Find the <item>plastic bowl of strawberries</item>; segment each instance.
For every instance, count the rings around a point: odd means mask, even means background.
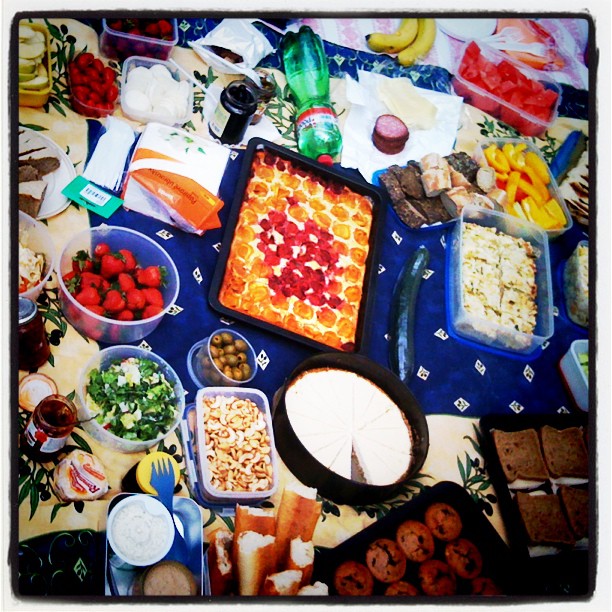
[[[63,248],[57,267],[60,306],[69,323],[84,335],[100,342],[111,344],[129,343],[140,340],[152,332],[175,303],[179,292],[179,276],[176,266],[168,253],[152,239],[145,235],[129,228],[103,225],[75,234]]]
[[[178,42],[178,25],[176,19],[131,17],[126,19],[102,19],[102,31],[100,35],[100,50],[105,57],[123,62],[126,59],[132,56],[139,56],[167,60],[172,50]]]
[[[73,110],[86,117],[102,118],[112,114],[115,108],[119,93],[117,82],[117,76],[113,68],[104,64],[101,59],[88,52],[83,52],[76,56],[68,65],[68,79],[70,90],[70,99]]]

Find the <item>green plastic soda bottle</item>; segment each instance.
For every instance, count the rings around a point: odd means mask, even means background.
[[[297,106],[296,134],[299,152],[306,156],[324,163],[331,164],[340,153],[342,148],[342,136],[339,128],[337,116],[330,102],[329,91],[329,71],[326,57],[321,39],[309,26],[303,25],[297,33],[289,32],[284,37],[281,47],[285,75]]]

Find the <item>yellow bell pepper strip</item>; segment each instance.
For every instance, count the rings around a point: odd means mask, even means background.
[[[525,155],[525,160],[527,167],[532,168],[545,185],[549,184],[551,179],[549,171],[547,165],[536,153],[532,151],[528,151]]]
[[[546,201],[550,198],[550,194],[546,186],[540,177],[537,173],[533,168],[526,164],[523,169],[524,174],[528,176],[533,186],[538,192],[542,201]]]
[[[520,171],[524,168],[525,164],[524,156],[521,153],[522,149],[519,149],[520,145],[518,144],[515,146],[510,143],[503,144],[502,150],[504,154],[507,159],[509,164],[512,169]]]
[[[558,222],[560,228],[565,226],[567,222],[566,216],[563,210],[560,205],[555,198],[550,198],[544,206],[545,210]]]
[[[509,164],[506,158],[503,154],[501,150],[495,145],[491,145],[484,150],[485,157],[489,165],[494,168],[497,172],[501,173],[505,173],[509,172],[510,168]]]
[[[518,186],[521,179],[521,173],[517,171],[513,171],[509,173],[508,180],[506,186],[506,191],[508,200],[507,203],[508,207],[513,207],[516,200],[516,195]]]
[[[509,210],[514,211],[514,215],[525,220],[529,220],[528,219],[520,203],[519,202],[515,202]]]
[[[533,185],[521,177],[518,182],[518,188],[526,194],[534,199],[537,204],[542,203],[546,200],[541,195],[538,189]]]

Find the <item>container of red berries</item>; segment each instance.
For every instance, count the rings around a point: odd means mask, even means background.
[[[107,58],[122,61],[132,56],[139,56],[167,60],[173,48],[178,42],[178,28],[177,19],[140,18],[135,17],[124,19],[102,19],[102,32],[100,36],[100,51]]]
[[[139,340],[152,332],[175,303],[179,292],[179,278],[177,268],[169,254],[152,239],[141,233],[128,228],[104,225],[79,232],[73,236],[63,248],[57,268],[60,304],[63,312],[70,324],[83,334],[98,341],[113,344],[130,343]]]
[[[78,113],[88,117],[102,118],[108,116],[114,111],[119,93],[115,71],[111,67],[104,64],[101,59],[88,52],[82,52],[69,63],[68,72],[68,78],[70,90],[70,97],[72,108]]]

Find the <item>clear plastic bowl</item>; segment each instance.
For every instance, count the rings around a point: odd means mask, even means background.
[[[588,327],[589,323],[589,279],[588,270],[589,242],[586,240],[582,240],[578,244],[570,257],[566,262],[563,273],[563,289],[567,314],[574,323],[583,327]],[[587,268],[585,271],[581,263],[581,253],[586,253]]]
[[[544,164],[549,167],[539,149],[530,142],[524,139],[518,138],[493,138],[480,141],[476,149],[475,156],[476,160],[482,165],[488,166],[489,165],[483,151],[490,145],[495,145],[500,149],[507,143],[514,145],[521,144],[527,145],[523,152],[531,152],[537,155]],[[558,202],[565,216],[565,223],[563,227],[559,229],[544,230],[550,239],[554,239],[570,229],[573,225],[573,220],[565,201],[553,176],[549,168],[550,182],[547,186],[550,196]]]
[[[554,81],[545,77],[545,73],[531,69],[526,65],[516,61],[508,55],[479,41],[469,41],[464,44],[458,55],[458,61],[453,72],[452,84],[456,94],[464,98],[465,102],[476,107],[513,127],[522,134],[528,136],[538,136],[544,133],[557,119],[561,93],[561,87]],[[461,73],[463,66],[467,65],[465,56],[467,48],[472,43],[477,44],[483,57],[496,66],[505,61],[512,65],[524,76],[531,81],[540,82],[545,89],[554,91],[557,95],[557,99],[551,110],[550,117],[546,120],[541,119],[527,112],[523,109],[487,91],[462,77]]]
[[[187,359],[187,365],[190,376],[195,384],[200,388],[207,386],[227,386],[231,387],[245,385],[252,381],[257,372],[256,354],[250,342],[241,333],[225,328],[214,330],[207,338],[196,342],[189,351]],[[224,374],[214,362],[211,352],[211,339],[223,333],[230,333],[235,340],[241,339],[247,346],[246,352],[247,362],[251,367],[251,375],[239,381]]]
[[[109,20],[102,18],[102,31],[99,42],[101,53],[108,58],[123,61],[132,56],[154,57],[158,59],[167,60],[178,41],[178,26],[177,19],[169,19],[173,29],[173,38],[169,40],[130,34],[116,30],[110,27]]]
[[[156,445],[176,428],[180,422],[185,408],[184,390],[181,382],[177,374],[167,362],[155,353],[135,346],[120,345],[103,349],[91,358],[84,367],[80,374],[76,391],[77,399],[78,417],[79,421],[83,421],[81,425],[88,434],[107,448],[120,452],[129,453],[144,451]],[[160,433],[154,440],[126,440],[110,432],[94,419],[94,414],[89,409],[86,402],[86,389],[91,371],[95,369],[106,370],[114,360],[122,360],[131,357],[150,360],[158,364],[165,377],[173,387],[176,405],[176,414],[173,422],[167,430]]]
[[[121,107],[124,114],[128,117],[134,120],[142,123],[155,122],[173,126],[177,126],[182,125],[188,121],[191,116],[193,105],[193,86],[189,81],[181,77],[180,71],[169,62],[151,58],[134,56],[125,60],[122,70],[121,93]],[[173,78],[178,83],[184,83],[189,87],[186,87],[187,94],[184,100],[184,112],[174,115],[167,113],[149,111],[145,111],[131,106],[127,98],[126,93],[130,85],[130,73],[137,68],[144,68],[149,70],[155,66],[163,66],[169,71]]]
[[[18,295],[35,301],[41,293],[45,285],[50,279],[54,269],[57,256],[55,246],[50,233],[44,224],[37,221],[22,211],[19,211],[19,230],[18,239],[20,244],[30,249],[36,253],[42,253],[44,256],[44,265],[41,280],[37,285]]]
[[[179,277],[177,268],[170,256],[165,250],[150,238],[143,234],[130,229],[114,226],[101,226],[82,231],[71,238],[62,251],[57,268],[60,304],[63,312],[70,323],[83,334],[97,341],[113,344],[120,344],[138,341],[154,331],[170,308],[174,305],[179,293]],[[152,265],[164,266],[167,270],[166,285],[160,288],[164,299],[164,308],[159,314],[143,320],[121,321],[108,318],[92,312],[83,306],[70,294],[62,277],[72,269],[72,257],[80,250],[87,250],[91,255],[99,242],[106,242],[114,252],[120,249],[130,249],[141,267]]]
[[[588,378],[580,362],[580,354],[589,354],[589,345],[587,339],[573,341],[569,349],[560,361],[560,369],[571,394],[575,402],[579,409],[586,412],[589,410],[588,383]]]
[[[499,351],[527,355],[532,353],[543,345],[554,333],[553,297],[548,236],[535,225],[504,213],[467,205],[463,210],[461,216],[454,229],[448,251],[449,262],[448,271],[448,292],[447,296],[449,321],[451,328],[457,335]],[[492,227],[508,235],[523,239],[531,244],[535,253],[535,282],[537,286],[536,304],[537,308],[536,326],[533,335],[518,331],[511,327],[501,325],[476,316],[464,308],[462,272],[463,268],[462,237],[466,223],[475,223],[484,227]]]
[[[278,459],[275,444],[269,403],[266,396],[260,390],[253,388],[208,387],[198,391],[196,398],[196,439],[198,463],[197,467],[202,485],[203,494],[207,501],[222,505],[228,505],[256,503],[268,498],[274,494],[278,487],[279,472]],[[272,484],[267,490],[253,491],[238,490],[234,491],[222,491],[212,486],[205,441],[206,435],[205,430],[204,399],[218,397],[234,397],[240,400],[248,399],[254,403],[263,414],[266,425],[266,431],[271,449],[270,458],[272,469]],[[247,468],[246,462],[243,467]]]
[[[122,499],[114,506],[108,516],[106,529],[107,539],[114,552],[125,562],[136,567],[142,567],[152,565],[164,558],[172,546],[174,535],[174,526],[173,519],[169,512],[161,502],[153,496],[144,494],[133,494]],[[146,526],[140,521],[135,525],[134,518],[126,517],[126,509],[132,506],[138,506],[135,510],[149,516],[153,519],[161,518],[163,522],[161,531],[152,531],[149,538],[144,538]],[[143,541],[135,541],[141,554],[135,556],[126,546],[126,542],[121,539],[122,532],[126,530],[134,532],[134,527],[139,527],[138,532],[143,535]],[[161,537],[165,537],[165,545],[150,551],[150,555],[146,556],[142,554],[146,547],[159,541]]]

